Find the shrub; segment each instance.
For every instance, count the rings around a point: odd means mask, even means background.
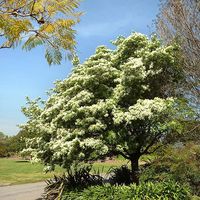
[[[193,143],[189,143],[185,144],[177,144],[174,146],[170,146],[164,149],[166,150],[160,153],[162,154],[155,160],[146,168],[142,174],[141,179],[143,181],[162,181],[168,179],[172,179],[175,181],[179,182],[181,184],[187,184],[189,185],[191,189],[193,194],[198,195],[200,196],[200,155],[200,146]]]
[[[156,183],[149,182],[147,183],[142,183],[141,185],[137,186],[133,184],[129,186],[113,186],[109,184],[108,184],[101,186],[93,186],[82,191],[78,190],[69,192],[66,192],[62,199],[65,200],[120,200],[126,200],[130,199],[135,200],[179,200],[185,200],[189,199],[189,192],[188,188],[181,187],[181,186],[174,182],[168,181],[170,182]]]
[[[62,176],[53,176],[55,177],[46,181],[47,185],[45,188],[44,197],[44,198],[49,200],[60,199],[64,190],[70,191],[70,190],[87,188],[88,187],[94,185],[102,185],[103,183],[103,179],[100,175],[96,175],[90,174],[91,170],[91,166],[86,166],[73,170],[68,170],[68,172]]]
[[[119,168],[111,168],[109,171],[110,175],[111,175],[109,179],[110,183],[116,185],[130,185],[132,182],[131,175],[131,171],[128,167],[127,165],[123,165]]]

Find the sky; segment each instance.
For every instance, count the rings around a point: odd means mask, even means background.
[[[17,125],[25,123],[27,120],[21,111],[21,107],[26,105],[26,95],[33,99],[40,97],[43,99],[47,99],[46,92],[55,86],[52,84],[57,80],[61,80],[67,77],[71,70],[71,63],[66,60],[59,65],[49,67],[44,57],[43,49],[38,47],[28,52],[21,50],[19,47],[14,49],[4,49],[0,50],[0,132],[3,132],[8,135],[14,135],[18,133],[19,129]],[[76,45],[77,54],[80,58],[81,62],[83,62],[94,53],[97,46],[102,45],[111,46],[110,41],[115,39],[120,35],[127,36],[131,34],[131,32],[138,32],[149,35],[153,32],[153,20],[155,20],[159,9],[159,0],[82,0],[79,10],[84,12],[84,13],[79,24],[75,26],[77,46]]]

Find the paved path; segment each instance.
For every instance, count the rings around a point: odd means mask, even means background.
[[[43,192],[44,186],[45,188],[45,183],[43,182],[38,182],[40,183],[36,183],[24,184],[20,185],[6,186],[0,187],[0,200],[42,200],[41,195]]]

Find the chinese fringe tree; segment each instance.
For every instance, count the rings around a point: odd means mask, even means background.
[[[55,83],[55,88],[50,92],[48,100],[41,106],[34,101],[29,101],[29,106],[23,109],[24,113],[29,117],[29,121],[22,127],[29,131],[41,136],[28,141],[28,151],[31,151],[33,159],[40,160],[45,164],[47,170],[53,169],[55,164],[61,165],[64,168],[68,168],[74,163],[85,161],[85,162],[102,158],[109,154],[120,155],[129,160],[131,164],[133,182],[139,184],[139,166],[138,162],[140,157],[144,154],[148,154],[155,151],[160,145],[171,129],[168,125],[173,117],[171,111],[175,101],[172,94],[168,88],[172,88],[180,79],[180,69],[175,58],[176,50],[176,46],[171,46],[163,47],[154,35],[150,40],[145,35],[134,33],[126,38],[120,37],[112,43],[117,46],[115,50],[110,50],[104,46],[98,47],[94,55],[93,55],[81,65],[76,59],[73,70],[70,76],[64,80]]]

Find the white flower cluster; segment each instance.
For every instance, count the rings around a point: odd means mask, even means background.
[[[129,135],[127,134],[126,125],[139,120],[141,124],[147,120],[154,120],[154,123],[161,123],[159,116],[167,112],[169,106],[173,103],[173,99],[163,99],[160,93],[160,88],[173,81],[176,77],[173,77],[175,68],[174,63],[173,51],[171,47],[160,47],[160,43],[155,37],[150,40],[145,35],[134,33],[127,38],[120,37],[113,43],[117,46],[116,50],[111,50],[103,46],[97,48],[96,53],[82,64],[77,63],[69,77],[62,81],[57,81],[53,90],[49,93],[50,95],[44,106],[40,107],[35,101],[29,101],[29,107],[23,110],[30,121],[22,127],[32,133],[37,133],[41,137],[38,139],[33,139],[28,142],[28,147],[27,151],[31,151],[35,161],[43,160],[47,166],[46,170],[53,169],[53,164],[59,164],[64,167],[70,166],[74,161],[95,159],[108,153],[112,143],[117,150],[122,151],[124,148],[129,149],[128,141],[124,141]],[[130,145],[134,146],[133,141]]]
[[[117,109],[113,111],[114,121],[117,124],[124,122],[128,123],[135,120],[143,120],[147,119],[149,120],[153,118],[160,117],[158,116],[165,113],[168,109],[170,105],[174,102],[173,98],[162,99],[157,97],[151,100],[147,99],[142,100],[140,98],[135,105],[129,107],[127,112],[122,111],[124,110]]]

